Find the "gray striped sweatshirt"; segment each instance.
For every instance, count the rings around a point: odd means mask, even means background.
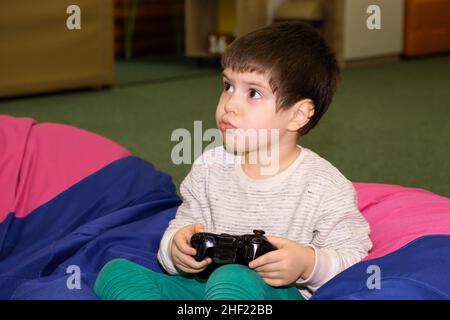
[[[250,234],[255,229],[265,230],[267,235],[284,237],[302,244],[311,246],[315,252],[315,263],[313,271],[308,279],[299,279],[295,284],[304,297],[308,298],[322,285],[340,272],[363,259],[373,245],[369,239],[370,227],[358,209],[356,193],[351,182],[342,175],[334,166],[311,150],[304,147],[297,146],[302,150],[296,160],[287,168],[275,176],[264,179],[252,179],[244,173],[240,164],[240,157],[226,152],[222,146],[206,151],[193,164],[190,172],[179,187],[183,201],[162,237],[158,254],[158,260],[169,274],[179,274],[171,259],[170,248],[174,234],[181,228],[189,224],[203,223],[206,232],[236,234]]]

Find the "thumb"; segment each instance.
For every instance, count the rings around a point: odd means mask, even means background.
[[[273,236],[267,236],[268,241],[272,244],[278,249],[279,249],[283,248],[286,244],[287,239],[281,237]]]
[[[204,226],[201,224],[194,224],[192,230],[193,230],[193,234],[194,233],[204,232]]]

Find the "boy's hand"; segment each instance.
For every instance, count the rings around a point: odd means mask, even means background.
[[[171,250],[172,260],[176,268],[187,273],[198,273],[202,271],[212,262],[211,258],[207,258],[202,261],[198,262],[191,256],[196,255],[196,249],[192,248],[190,244],[190,241],[193,234],[204,231],[203,225],[199,224],[191,224],[184,227],[179,230],[174,236],[172,243]]]
[[[288,285],[295,282],[300,278],[306,279],[309,277],[313,270],[315,262],[315,256],[314,249],[310,247],[301,245],[288,239],[280,237],[268,236],[268,240],[279,249],[277,250],[269,252],[250,262],[249,267],[257,271],[266,283],[274,287]]]

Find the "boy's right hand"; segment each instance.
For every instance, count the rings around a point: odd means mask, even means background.
[[[172,260],[176,268],[187,273],[198,273],[204,270],[212,261],[212,259],[208,257],[198,263],[193,257],[196,253],[196,249],[191,247],[190,242],[192,235],[199,232],[203,232],[204,228],[202,224],[192,224],[184,227],[179,230],[174,236],[172,243],[171,250]]]

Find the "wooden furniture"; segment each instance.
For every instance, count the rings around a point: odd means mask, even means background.
[[[325,0],[320,2],[323,7],[320,13],[315,9],[310,12],[313,18],[320,19],[319,31],[323,33],[324,37],[336,54],[339,63],[342,67],[346,65],[398,59],[403,50],[403,26],[404,0]],[[217,32],[221,17],[218,13],[222,2],[234,3],[235,16],[231,19],[234,23],[234,36],[239,36],[271,23],[276,16],[269,14],[275,12],[290,0],[185,0],[185,52],[187,56],[196,57],[207,57],[212,55],[208,50],[208,36],[212,33]],[[381,30],[371,30],[367,28],[366,21],[369,16],[366,9],[371,5],[378,5],[381,9]],[[312,1],[307,1],[312,3],[299,4],[291,3],[292,8],[302,8],[306,4],[313,6]],[[295,15],[284,12],[279,18],[285,18],[294,19]],[[302,12],[297,18],[302,19],[307,12]]]
[[[450,51],[450,1],[446,0],[406,0],[405,7],[405,33],[404,54],[407,56],[413,56]]]
[[[172,52],[178,52],[182,53],[184,24],[184,0],[114,0],[114,29],[115,51],[116,55],[120,57],[126,56],[125,52],[128,51],[132,52],[132,57],[153,53]],[[133,4],[136,6],[134,19],[130,19],[133,13]]]
[[[0,97],[40,93],[58,90],[88,87],[99,87],[111,84],[114,76],[113,61],[113,31],[112,0],[76,0],[81,12],[81,29],[69,30],[65,22],[70,15],[66,12],[68,7],[75,2],[68,0],[42,0],[38,1],[30,0],[21,1],[2,1],[0,16]]]
[[[323,1],[319,0],[285,0],[280,4],[276,10],[275,17],[278,20],[282,20],[299,19],[307,21],[323,21]]]
[[[185,0],[185,54],[190,57],[206,57],[215,56],[209,50],[209,35],[222,31],[219,23],[222,18],[219,13],[219,9],[222,0]],[[267,25],[267,0],[225,0],[230,2],[234,11],[229,19],[233,21],[232,32],[235,37],[238,37],[263,26]],[[223,21],[222,25],[227,23]]]

